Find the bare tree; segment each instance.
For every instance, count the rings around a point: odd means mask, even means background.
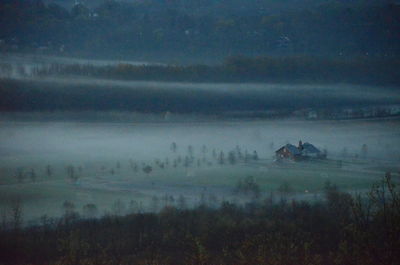
[[[228,160],[231,165],[237,164],[236,163],[236,158],[235,153],[234,151],[230,151],[228,154]]]
[[[159,198],[155,195],[154,195],[151,200],[150,210],[153,212],[155,212],[155,213],[159,211]]]
[[[173,195],[171,195],[168,197],[169,205],[172,206],[175,204],[175,199]]]
[[[239,180],[237,184],[236,185],[235,192],[240,194],[240,193],[245,195],[247,196],[251,196],[252,199],[258,199],[260,195],[260,187],[256,182],[255,178],[253,176],[249,176],[244,179]]]
[[[192,145],[189,145],[188,148],[188,155],[191,157],[193,157],[194,149]]]
[[[67,172],[68,176],[71,181],[71,182],[75,183],[78,179],[78,175],[76,174],[74,166],[71,165],[67,167]]]
[[[2,209],[1,214],[1,231],[5,231],[7,228],[7,221],[8,223],[6,209]]]
[[[278,192],[279,192],[281,196],[281,200],[286,200],[287,197],[293,190],[290,184],[286,181],[284,181],[278,188]]]
[[[140,209],[139,208],[139,203],[137,201],[133,200],[131,200],[129,204],[129,210],[128,208],[129,213],[138,213]]]
[[[96,205],[92,203],[89,203],[83,206],[83,212],[86,218],[95,218],[97,216],[98,212],[97,206]]]
[[[24,173],[22,169],[23,168],[18,168],[16,174],[17,179],[18,183],[22,183],[24,181],[25,175],[24,177]]]
[[[241,149],[237,144],[236,149],[236,154],[239,160],[240,158],[240,161],[243,157]]]
[[[187,204],[186,199],[183,195],[180,195],[178,198],[178,209],[183,210],[187,208]]]
[[[269,147],[270,150],[274,149],[274,142],[270,142]]]
[[[365,144],[363,144],[361,148],[361,154],[363,158],[366,158],[368,154],[368,146]]]
[[[32,168],[30,172],[30,177],[32,182],[36,182],[37,176],[34,169]]]
[[[69,201],[65,201],[62,206],[62,207],[64,211],[64,218],[63,218],[66,224],[70,223],[71,221],[76,220],[79,216],[77,212],[75,210],[75,205],[74,203]]]
[[[253,160],[257,161],[259,159],[257,151],[254,151],[253,154],[253,158],[252,156]]]
[[[199,204],[199,206],[207,206],[206,195],[204,191],[202,191],[200,195]]]
[[[342,150],[342,154],[341,152],[342,157],[344,157],[344,158],[348,157],[348,150],[345,146]]]
[[[11,204],[11,214],[12,228],[16,231],[20,229],[22,222],[22,204],[20,198],[16,198],[18,199],[13,200]]]
[[[162,198],[163,203],[163,207],[165,207],[169,206],[169,198],[168,194],[165,194]]]
[[[225,163],[225,160],[223,151],[221,151],[219,155],[218,160],[219,164],[222,165]]]
[[[138,167],[137,163],[134,163],[133,168],[133,170],[135,173],[138,172]]]
[[[247,162],[249,158],[249,155],[247,150],[245,150],[244,158],[244,162]]]
[[[125,203],[123,203],[119,198],[117,201],[116,200],[112,206],[112,211],[114,215],[122,215],[126,213],[126,207]]]
[[[210,194],[208,198],[209,205],[212,207],[217,207],[218,203],[218,199],[217,198],[214,194]]]
[[[203,144],[202,149],[202,153],[205,154],[209,151],[208,150],[205,144],[204,146]]]
[[[51,177],[53,175],[53,171],[50,165],[47,165],[46,168],[46,173],[48,177]]]
[[[176,153],[177,151],[177,145],[174,141],[173,143],[172,141],[171,146],[170,148],[172,152]]]
[[[184,167],[189,167],[190,165],[190,160],[188,156],[186,156],[184,162]]]
[[[74,203],[69,201],[65,201],[62,206],[63,210],[64,210],[64,214],[67,216],[71,215],[74,211],[75,209],[75,205]]]

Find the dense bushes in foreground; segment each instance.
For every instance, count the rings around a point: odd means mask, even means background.
[[[0,264],[240,264],[392,264],[398,264],[400,258],[398,250],[400,246],[400,215],[399,196],[388,174],[381,184],[374,187],[366,198],[353,197],[331,185],[326,185],[326,201],[315,203],[282,200],[278,202],[268,199],[264,201],[255,201],[242,207],[223,202],[219,209],[211,209],[204,206],[189,210],[168,207],[157,214],[139,213],[122,217],[108,216],[99,219],[81,220],[74,219],[73,215],[66,215],[62,220],[54,221],[43,219],[43,225],[21,229],[17,225],[12,229],[2,229],[0,236]]]

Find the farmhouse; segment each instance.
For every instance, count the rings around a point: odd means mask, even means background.
[[[291,159],[295,160],[301,156],[301,151],[295,146],[291,144],[286,144],[286,145],[282,147],[275,152],[278,159]]]
[[[278,149],[275,153],[278,160],[284,159],[299,160],[303,160],[313,158],[317,158],[321,159],[326,157],[326,155],[313,145],[307,142],[303,144],[302,141],[299,141],[299,145],[297,147],[291,144],[287,144],[284,146]]]

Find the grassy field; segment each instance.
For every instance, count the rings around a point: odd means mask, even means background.
[[[21,123],[3,122],[0,129],[0,218],[12,216],[12,207],[17,200],[21,202],[24,220],[37,219],[44,215],[59,216],[65,212],[64,201],[73,202],[77,212],[84,215],[84,205],[95,204],[99,215],[106,213],[156,210],[168,204],[178,205],[180,196],[184,197],[188,206],[204,203],[217,206],[223,199],[243,203],[251,199],[248,195],[235,193],[238,183],[251,176],[259,187],[261,199],[272,195],[278,200],[282,195],[287,198],[312,200],[323,196],[323,189],[327,181],[337,185],[340,189],[352,192],[365,192],[388,171],[393,172],[394,180],[399,181],[398,152],[394,143],[398,143],[400,129],[398,120],[389,121],[329,122],[271,121],[260,122],[144,124],[74,123]],[[328,160],[319,161],[275,163],[272,157],[275,150],[287,142],[296,143],[299,138],[313,143],[317,146],[328,150]],[[363,143],[368,143],[369,153],[363,158],[360,150]],[[236,152],[236,162],[231,164],[228,158],[230,152]],[[185,162],[189,156],[189,145],[193,148],[193,161]],[[171,150],[171,144],[175,140],[178,147],[175,152]],[[219,163],[219,155],[224,152],[224,164]],[[258,161],[251,158],[255,149],[258,153]],[[142,169],[151,165],[152,171],[147,174]],[[341,155],[345,147],[347,155]],[[249,159],[244,159],[246,152]]]
[[[259,161],[239,162],[234,165],[225,164],[201,165],[193,165],[186,168],[181,164],[174,168],[170,166],[162,168],[153,165],[153,171],[147,175],[140,169],[136,172],[130,167],[128,161],[120,162],[119,169],[105,166],[101,163],[94,163],[79,170],[76,181],[71,179],[65,166],[52,166],[52,176],[47,176],[45,167],[32,168],[37,176],[34,182],[29,176],[32,169],[23,169],[26,176],[23,180],[19,181],[12,168],[2,167],[3,176],[0,188],[0,206],[3,212],[8,211],[13,202],[21,200],[25,220],[37,219],[43,215],[56,216],[63,214],[62,204],[66,201],[73,202],[77,211],[81,213],[85,204],[92,203],[96,205],[100,214],[107,213],[113,213],[117,200],[121,205],[122,209],[127,212],[140,209],[132,209],[132,202],[144,211],[152,210],[151,206],[155,197],[159,198],[159,207],[163,207],[163,198],[173,195],[175,203],[180,195],[185,197],[188,205],[195,205],[200,203],[202,197],[208,199],[214,195],[214,203],[224,200],[244,202],[247,196],[237,196],[234,192],[238,182],[248,176],[253,176],[261,191],[261,197],[266,197],[273,193],[275,197],[283,196],[279,189],[285,182],[290,186],[285,195],[289,198],[300,199],[311,199],[315,197],[321,197],[324,186],[327,181],[336,184],[340,189],[355,192],[365,192],[384,175],[384,170],[372,169],[367,168],[372,166],[370,161],[344,161],[340,168],[334,160],[314,162],[290,163],[277,163],[271,160],[257,160]]]

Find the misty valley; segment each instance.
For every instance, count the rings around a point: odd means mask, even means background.
[[[382,121],[360,121],[356,122],[278,121],[217,122],[140,124],[130,123],[97,123],[17,122],[3,122],[1,132],[2,208],[18,199],[22,202],[25,221],[43,216],[58,217],[64,214],[62,205],[66,201],[73,203],[77,212],[84,215],[84,207],[88,204],[95,204],[99,215],[112,212],[116,202],[120,204],[126,212],[131,204],[146,212],[159,210],[171,202],[163,200],[170,197],[175,205],[181,195],[185,198],[187,206],[194,206],[211,197],[214,206],[225,200],[243,203],[253,199],[250,191],[248,195],[234,192],[239,182],[250,175],[259,186],[260,195],[274,194],[278,198],[282,196],[312,200],[321,195],[325,182],[329,181],[350,192],[364,192],[388,170],[393,170],[397,174],[397,162],[400,155],[392,143],[399,141],[398,120]],[[309,141],[327,153],[327,159],[312,161],[277,161],[274,152],[287,143],[297,144],[299,140]],[[290,184],[287,194],[281,194],[280,186]],[[363,145],[367,145],[367,150],[362,150]]]
[[[1,0],[0,5],[0,265],[345,265],[400,265],[400,2],[391,0],[113,0]]]
[[[214,207],[224,200],[242,204],[254,199],[252,192],[237,193],[237,184],[247,177],[252,177],[259,187],[259,197],[272,195],[277,198],[313,200],[321,197],[325,183],[329,181],[346,191],[364,193],[389,170],[398,175],[398,161],[400,155],[393,143],[399,143],[398,119],[381,121],[255,121],[233,122],[155,123],[146,124],[136,123],[84,123],[62,122],[2,122],[1,137],[1,204],[3,212],[18,199],[23,207],[24,221],[38,221],[41,216],[58,217],[64,215],[63,202],[73,203],[76,213],[85,216],[85,205],[95,204],[98,216],[116,211],[121,215],[131,211],[156,212],[170,204],[177,206],[180,197],[188,208],[208,202]],[[289,142],[297,146],[299,140],[311,142],[327,154],[327,159],[304,161],[278,161],[274,152]],[[286,191],[280,190],[287,184]]]
[[[280,81],[288,72],[274,72],[280,78],[260,81],[256,76],[233,72],[233,79],[223,70],[213,77],[198,68],[145,64],[138,65],[107,61],[67,59],[39,56],[7,55],[1,71],[0,88],[0,264],[161,264],[300,264],[392,264],[399,258],[395,251],[400,242],[395,235],[400,234],[399,193],[400,98],[395,79],[387,79],[380,74],[358,83],[357,78],[342,79],[339,72],[324,81],[312,80],[315,73],[298,81],[295,76]]]
[[[104,62],[36,56],[7,55],[0,82],[0,263],[9,264],[300,264],[386,264],[391,264],[399,258],[394,252],[399,243],[399,211],[400,153],[397,147],[400,142],[400,98],[397,85],[369,82],[339,83],[332,80],[320,82],[307,80],[264,82],[231,79],[207,80],[207,71],[199,80],[179,79],[190,67],[168,80],[151,77],[161,73],[166,76],[178,68],[167,66],[136,65],[109,61]],[[109,76],[103,69],[108,69],[117,74]],[[121,69],[129,69],[124,73],[128,78],[119,75]],[[78,69],[78,72],[62,72],[66,69]],[[39,66],[32,58],[41,60]]]
[[[196,236],[207,236],[210,243],[201,240],[202,248],[209,248],[218,242],[200,220],[217,222],[220,229],[244,229],[252,236],[247,239],[237,234],[239,246],[231,246],[234,251],[248,240],[261,240],[252,233],[267,233],[274,236],[260,245],[281,241],[280,237],[267,230],[272,229],[282,232],[286,230],[271,223],[268,229],[256,220],[266,218],[274,221],[292,222],[294,214],[315,214],[344,221],[350,209],[364,211],[351,202],[364,204],[376,195],[381,196],[379,183],[388,184],[389,190],[399,183],[399,152],[393,143],[399,143],[400,129],[398,118],[390,119],[325,121],[308,120],[267,120],[172,122],[122,122],[2,121],[0,130],[1,170],[0,197],[1,225],[4,237],[11,241],[24,238],[23,244],[32,244],[38,240],[50,251],[46,254],[45,249],[29,246],[33,252],[20,250],[12,245],[2,245],[2,249],[20,260],[31,260],[41,254],[51,258],[52,245],[57,246],[52,240],[61,236],[67,244],[77,244],[77,254],[68,253],[74,249],[64,244],[59,258],[70,265],[83,257],[94,259],[99,248],[94,246],[92,240],[98,240],[107,253],[106,265],[121,259],[127,262],[158,261],[170,256],[172,263],[185,264],[203,259],[210,264],[217,258],[229,263],[241,259],[235,252],[228,252],[228,256],[220,257],[219,250],[211,256],[191,257],[201,250],[191,245],[198,241],[182,236],[181,231]],[[292,159],[278,159],[276,151],[290,143],[297,147],[299,141],[311,143],[324,154],[324,158]],[[138,231],[128,237],[120,235],[119,239],[136,248],[134,257],[126,256],[131,250],[102,239],[114,238],[104,234],[108,228],[118,230],[127,225]],[[253,257],[255,249],[241,257],[242,262],[270,259],[264,256]],[[293,249],[292,256],[283,255],[285,262],[294,262],[305,251]],[[94,254],[81,253],[84,241]],[[109,247],[123,251],[116,257],[112,256]],[[391,205],[397,197],[395,193],[386,197]],[[79,238],[62,236],[72,230]],[[177,222],[176,231],[170,226],[167,222]],[[153,239],[158,242],[148,250],[148,245]],[[320,225],[335,225],[326,223],[327,219],[320,219]],[[171,238],[158,238],[169,231]],[[321,253],[328,251],[323,248],[312,250]],[[192,218],[201,218],[194,225]],[[35,234],[42,235],[42,239],[34,238]],[[97,236],[87,236],[89,230]],[[384,175],[388,182],[381,182]],[[326,205],[327,212],[320,212]],[[48,231],[36,230],[47,227]],[[183,254],[175,253],[182,248]],[[227,244],[223,239],[221,247]],[[397,222],[394,218],[388,222]]]

